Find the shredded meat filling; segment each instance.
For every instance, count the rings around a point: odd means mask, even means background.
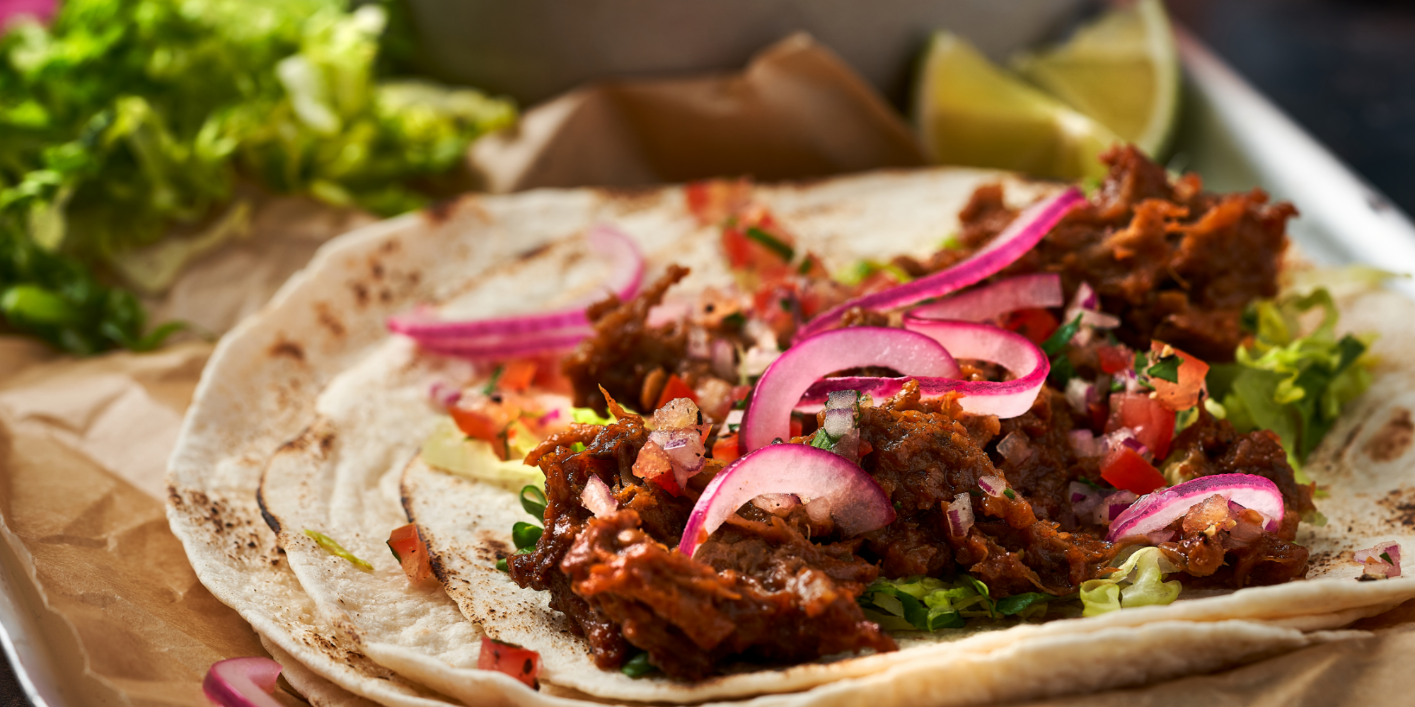
[[[541,445],[528,459],[546,473],[545,531],[534,550],[509,558],[510,577],[520,585],[550,592],[552,603],[588,641],[599,666],[614,669],[638,648],[670,677],[691,680],[707,677],[737,658],[791,664],[835,653],[894,650],[895,643],[865,616],[855,601],[876,578],[953,577],[965,572],[987,584],[994,598],[1035,591],[1068,596],[1087,580],[1107,575],[1109,564],[1129,539],[1112,544],[1090,513],[1078,518],[1069,496],[1072,481],[1099,482],[1099,457],[1078,457],[1068,437],[1073,430],[1100,428],[1105,409],[1076,413],[1061,392],[1045,387],[1029,411],[1012,419],[965,415],[953,397],[923,399],[912,381],[894,397],[860,408],[861,468],[879,484],[897,512],[894,523],[854,538],[843,538],[829,521],[812,521],[802,506],[773,515],[748,503],[702,544],[692,559],[673,550],[696,498],[721,464],[714,461],[677,496],[631,473],[648,434],[641,419],[607,402],[619,420],[607,426],[578,425]],[[1269,204],[1262,191],[1226,196],[1206,195],[1193,175],[1174,180],[1132,148],[1115,148],[1104,157],[1111,171],[1095,198],[1066,217],[1038,247],[999,275],[1058,272],[1069,296],[1085,281],[1099,293],[1102,309],[1122,318],[1116,337],[1142,351],[1155,337],[1211,362],[1229,361],[1242,336],[1239,317],[1251,299],[1275,296],[1290,204]],[[1160,547],[1188,585],[1235,587],[1286,581],[1306,575],[1308,550],[1293,543],[1299,519],[1315,511],[1312,487],[1299,485],[1275,434],[1240,434],[1199,407],[1199,418],[1174,438],[1168,458],[1155,464],[1182,479],[1226,473],[1258,474],[1276,483],[1289,511],[1273,532],[1256,512],[1210,498],[1171,525]],[[603,301],[588,312],[596,331],[563,363],[578,405],[606,411],[606,394],[652,409],[669,376],[677,375],[693,389],[727,391],[737,384],[722,367],[689,356],[689,324],[648,325],[648,314],[688,270],[675,266],[631,302]],[[951,266],[988,242],[1015,218],[998,185],[979,188],[960,216],[959,246],[923,260],[896,257],[892,264],[915,278]],[[597,519],[579,499],[591,474],[607,483],[621,510]],[[693,332],[738,351],[751,344],[737,325],[722,318]],[[946,510],[961,497],[970,499],[975,522],[962,533],[950,528]],[[888,326],[898,318],[854,308],[841,326]],[[991,365],[963,361],[968,377],[997,379],[1006,373]],[[978,480],[985,476],[1004,478],[1009,491],[997,497],[983,492]],[[1082,353],[1075,366],[1095,369],[1095,353]],[[802,432],[811,434],[817,422],[807,415]],[[895,372],[869,369],[852,373],[890,375]]]

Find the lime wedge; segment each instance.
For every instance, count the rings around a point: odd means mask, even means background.
[[[1171,137],[1176,120],[1180,86],[1178,62],[1174,36],[1161,0],[1140,0],[1130,6],[1110,11],[1093,23],[1079,29],[1067,43],[1047,51],[1019,56],[1013,67],[1027,79],[1108,128],[1114,133],[1154,157],[1161,155]]]
[[[997,67],[964,40],[948,32],[936,33],[926,54],[916,89],[914,118],[925,148],[936,163],[1005,169],[1058,179],[1101,178],[1107,171],[1096,157],[1119,139],[1106,127]]]

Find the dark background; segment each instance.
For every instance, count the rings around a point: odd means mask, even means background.
[[[1266,96],[1355,171],[1398,204],[1407,215],[1415,214],[1415,2],[1391,0],[1166,0],[1175,20],[1185,25]]]
[[[1415,2],[1363,0],[1167,0],[1174,18],[1189,28],[1240,73],[1342,160],[1398,204],[1406,214],[1415,214]],[[0,660],[0,707],[28,706],[7,664]]]

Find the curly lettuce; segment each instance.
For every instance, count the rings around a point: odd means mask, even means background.
[[[468,89],[449,89],[415,81],[386,79],[380,60],[388,15],[382,6],[370,3],[353,10],[345,0],[66,0],[49,26],[19,20],[0,37],[0,294],[4,327],[39,337],[64,350],[80,354],[157,342],[128,287],[151,293],[163,289],[187,260],[240,233],[231,204],[238,179],[252,181],[273,192],[306,194],[332,204],[356,206],[385,216],[415,208],[427,199],[407,181],[455,168],[472,138],[514,120],[513,106]],[[179,247],[155,248],[174,224],[198,235]],[[121,276],[125,289],[106,283],[96,273]]]
[[[1025,619],[1038,618],[1045,613],[1047,602],[1055,598],[1051,595],[1037,592],[1026,593],[993,600],[985,583],[968,575],[960,575],[956,580],[949,582],[931,577],[917,576],[893,580],[881,578],[869,585],[858,600],[866,616],[888,631],[935,631],[948,628],[963,628],[970,618],[999,619],[1010,615]]]
[[[1220,400],[1227,418],[1241,433],[1265,428],[1278,434],[1301,483],[1301,464],[1334,424],[1343,405],[1366,391],[1372,380],[1364,357],[1374,336],[1336,335],[1338,312],[1332,296],[1324,287],[1305,295],[1290,295],[1274,300],[1256,301],[1245,316],[1245,328],[1252,332],[1252,342],[1236,350],[1236,362],[1212,368],[1208,380],[1211,393]],[[1320,320],[1312,331],[1302,334],[1303,319],[1311,314],[1320,314]]]
[[[1164,575],[1178,570],[1164,556],[1158,547],[1144,547],[1134,552],[1109,577],[1084,581],[1080,586],[1079,597],[1083,605],[1083,617],[1096,616],[1125,608],[1160,605],[1168,605],[1177,599],[1182,589],[1181,583],[1177,580],[1163,581]]]

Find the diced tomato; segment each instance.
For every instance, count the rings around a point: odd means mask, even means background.
[[[1185,410],[1193,407],[1198,403],[1209,367],[1206,362],[1155,339],[1150,347],[1156,358],[1166,355],[1166,350],[1181,357],[1183,362],[1178,370],[1178,383],[1173,383],[1157,378],[1151,377],[1150,382],[1154,386],[1157,399],[1168,408],[1175,411]]]
[[[1140,495],[1149,493],[1166,485],[1163,475],[1152,465],[1133,449],[1123,446],[1108,454],[1101,467],[1101,475],[1104,480],[1117,488],[1127,490]]]
[[[673,400],[681,398],[688,398],[696,404],[699,396],[676,374],[672,374],[665,384],[654,409],[657,410]]]
[[[735,460],[740,456],[739,444],[739,437],[738,433],[730,433],[730,434],[719,436],[713,445],[711,454],[713,459],[723,462],[729,462]]]
[[[1022,335],[1034,343],[1039,345],[1046,341],[1056,330],[1059,326],[1055,317],[1045,309],[1025,309],[1015,311],[1008,315],[1004,324],[1005,328]]]
[[[751,241],[747,239],[744,232],[736,228],[724,228],[721,239],[724,250],[728,258],[729,264],[733,269],[746,269],[751,261]]]
[[[428,550],[414,524],[409,524],[393,530],[387,541],[387,545],[401,564],[403,570],[413,584],[419,585],[436,583],[436,579],[431,568]]]
[[[740,210],[748,203],[751,193],[751,181],[744,179],[737,180],[713,180],[689,183],[684,190],[689,212],[702,224],[716,224]]]
[[[670,471],[647,479],[672,496],[677,497],[682,495],[682,490],[678,483],[674,474]]]
[[[498,388],[519,393],[525,392],[531,385],[535,378],[538,367],[537,362],[530,360],[517,360],[505,364],[502,374],[498,381]]]
[[[537,685],[537,678],[540,665],[540,657],[537,652],[483,636],[478,661],[478,669],[490,670],[504,673],[534,689]]]
[[[863,459],[867,455],[873,451],[873,447],[866,439],[860,439],[859,444],[859,457]]]
[[[459,429],[469,437],[495,443],[499,441],[499,437],[506,423],[495,418],[486,412],[464,408],[453,404],[448,410]]]
[[[1101,370],[1106,374],[1114,374],[1133,366],[1134,362],[1134,357],[1131,351],[1121,343],[1114,346],[1107,345],[1100,346],[1097,351]]]
[[[1105,427],[1107,433],[1126,427],[1133,431],[1137,440],[1146,446],[1154,455],[1154,459],[1163,460],[1167,454],[1172,439],[1175,422],[1175,412],[1143,393],[1113,393],[1109,400],[1110,414]]]
[[[793,415],[790,421],[790,433],[791,437],[801,437],[803,430],[803,421]]]

